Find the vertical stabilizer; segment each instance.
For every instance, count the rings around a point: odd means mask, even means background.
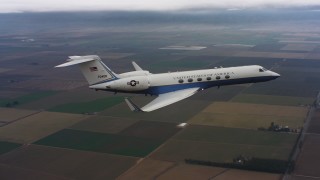
[[[96,84],[113,80],[118,79],[118,75],[116,74],[102,62],[99,56],[95,55],[90,55],[86,56],[69,56],[69,58],[66,63],[56,66],[57,67],[64,67],[78,64],[84,76],[90,85]]]

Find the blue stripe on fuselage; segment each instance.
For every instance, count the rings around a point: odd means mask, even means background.
[[[262,77],[254,77],[250,78],[232,79],[224,80],[212,81],[208,81],[189,83],[177,84],[161,86],[153,86],[146,90],[145,93],[154,95],[166,93],[170,92],[184,89],[197,87],[205,89],[216,86],[220,86],[237,84],[252,83],[268,81],[276,78],[277,77],[269,76],[264,76]]]

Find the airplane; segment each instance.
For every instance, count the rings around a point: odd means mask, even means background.
[[[78,65],[89,84],[89,88],[97,90],[109,91],[116,93],[118,92],[151,95],[155,95],[158,97],[141,108],[134,104],[127,96],[124,101],[129,105],[130,110],[138,112],[150,112],[169,105],[187,98],[207,88],[238,84],[263,82],[273,80],[281,76],[277,73],[266,69],[258,65],[241,66],[235,67],[221,68],[187,71],[162,73],[158,74],[153,74],[146,70],[143,70],[138,64],[133,61],[132,62],[135,71],[128,72],[120,74],[115,73],[103,63],[99,56],[95,55],[88,55],[84,56],[70,56],[66,63],[61,64],[54,67],[63,67],[75,65]]]

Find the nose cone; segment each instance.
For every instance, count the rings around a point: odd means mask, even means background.
[[[272,77],[273,76],[275,79],[280,77],[280,74],[276,73],[277,72],[270,71]]]

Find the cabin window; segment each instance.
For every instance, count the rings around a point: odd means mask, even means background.
[[[198,78],[197,81],[202,81],[202,78]]]
[[[190,78],[189,77],[188,82],[193,82],[193,80],[194,79]]]
[[[265,71],[261,68],[260,67],[259,72],[263,72]]]
[[[228,79],[231,77],[228,75],[226,75],[225,78]]]
[[[210,77],[205,78],[209,81],[210,79],[211,81],[211,77]]]
[[[220,76],[216,76],[216,79],[219,80],[222,78]]]
[[[182,83],[184,82],[183,79],[178,79],[180,80],[177,82]]]

